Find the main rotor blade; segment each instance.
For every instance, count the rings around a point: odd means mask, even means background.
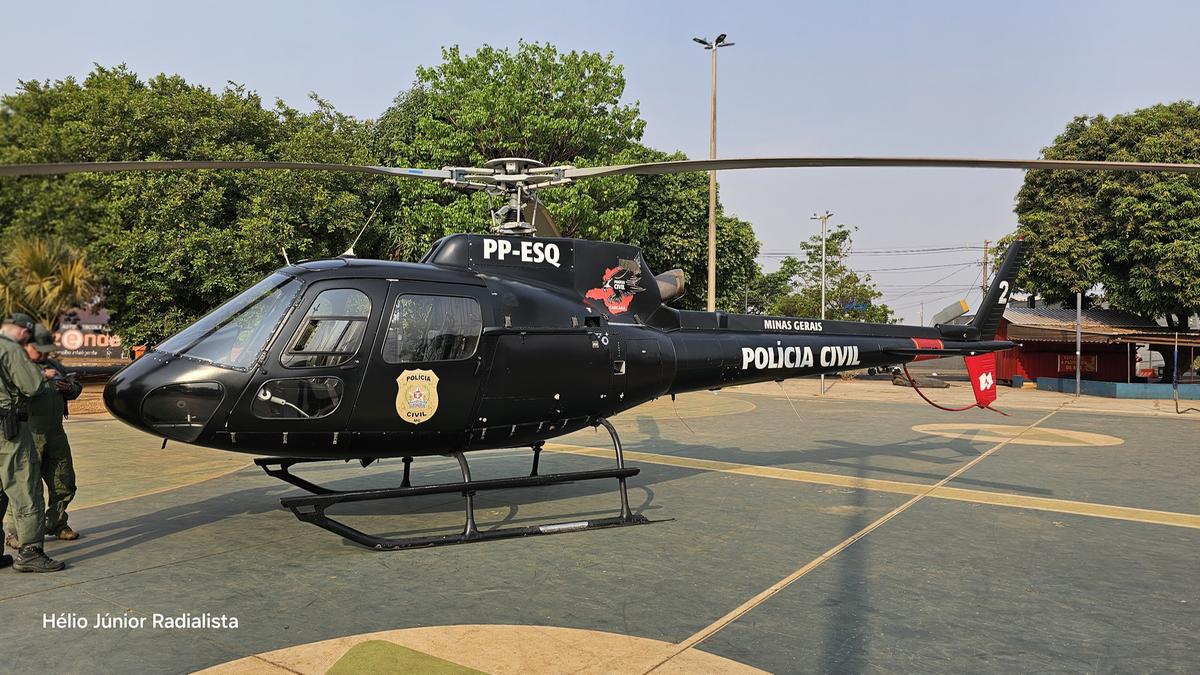
[[[88,172],[101,173],[140,171],[165,171],[206,169],[217,170],[252,170],[257,169],[278,170],[325,171],[372,174],[442,180],[451,179],[451,172],[444,169],[439,170],[358,165],[268,161],[129,161],[125,162],[93,162],[22,164],[0,165],[0,176],[24,176],[57,175]]]
[[[653,175],[703,171],[762,168],[842,167],[903,167],[1013,169],[1058,169],[1063,170],[1200,173],[1200,164],[1093,161],[960,158],[879,157],[765,157],[754,158],[687,160],[566,169],[563,177],[573,179],[620,175]]]

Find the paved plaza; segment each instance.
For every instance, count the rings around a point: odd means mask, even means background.
[[[245,456],[162,442],[101,415],[75,415],[68,423],[80,475],[80,497],[71,522],[85,537],[77,542],[47,541],[48,553],[70,564],[63,574],[0,576],[0,608],[7,667],[15,671],[78,672],[189,671],[286,673],[357,672],[382,665],[426,672],[1045,672],[1186,672],[1200,660],[1194,634],[1200,615],[1196,552],[1200,546],[1200,415],[1175,416],[1171,402],[1082,399],[1036,391],[1002,391],[995,412],[941,413],[898,386],[833,380],[824,397],[812,379],[661,399],[614,419],[631,463],[643,471],[629,482],[633,509],[654,521],[651,525],[398,552],[368,551],[294,518],[278,501],[299,491],[267,477]],[[610,484],[594,482],[478,495],[480,528],[613,515],[619,504]],[[462,523],[458,496],[436,495],[395,503],[344,504],[337,513],[356,528],[379,534],[451,532]],[[613,461],[606,433],[589,430],[558,439],[541,459],[543,472],[603,468]],[[357,463],[310,465],[298,473],[339,489],[397,485],[403,466],[397,458],[362,469]],[[471,455],[475,479],[528,474],[531,452],[516,448]],[[416,484],[455,480],[458,468],[452,458],[417,458],[412,474]],[[236,618],[238,627],[154,627],[154,617],[214,622]],[[929,394],[950,404],[970,400],[965,382]],[[86,618],[87,628],[47,626],[46,616]],[[97,617],[117,618],[143,626],[96,627]]]

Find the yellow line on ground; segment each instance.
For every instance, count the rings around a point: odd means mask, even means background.
[[[649,670],[657,669],[675,657],[707,639],[828,560],[910,508],[935,491],[964,473],[1012,441],[1015,436],[1001,442],[984,452],[938,482],[868,525],[800,568],[678,644],[675,652]],[[1034,428],[1058,412],[1060,407],[1027,426],[1026,430]]]
[[[1001,492],[937,486],[931,492],[929,484],[874,479],[775,467],[768,467],[694,458],[625,451],[625,459],[643,462],[716,472],[908,495],[925,495],[933,498],[1015,508],[1020,508],[1196,529],[1200,529],[1200,514],[1193,514],[1060,499],[1038,497]],[[610,457],[613,450],[551,443],[547,449],[575,454],[603,457]]]
[[[680,456],[648,453],[625,450],[623,454],[627,461],[636,461],[709,471],[821,484],[907,494],[917,494],[930,486],[921,484],[849,476],[776,467],[745,464]],[[611,457],[613,449],[557,444],[547,444],[546,449],[576,454],[603,457]]]
[[[152,496],[195,485],[211,480],[227,476],[253,465],[252,462],[247,462],[211,475],[206,475],[191,481],[174,485],[169,485],[146,492],[121,496],[94,503],[90,503],[71,508],[72,513],[84,510],[131,500],[142,497]]]

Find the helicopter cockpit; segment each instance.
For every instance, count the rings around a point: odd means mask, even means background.
[[[302,283],[294,277],[279,273],[274,273],[222,305],[212,312],[156,347],[159,352],[234,368],[246,369],[252,365],[267,344],[273,332],[301,291]]]
[[[396,397],[398,377],[434,365],[444,379],[478,372],[477,353],[485,323],[486,287],[475,275],[428,266],[350,258],[305,262],[277,271],[159,345],[110,380],[104,394],[111,411],[126,422],[165,438],[254,452],[287,444],[289,453],[327,452],[349,427],[384,433],[400,427],[424,435],[468,428],[467,414],[475,396],[459,388],[464,403],[444,401],[435,423],[420,427],[437,408],[436,387],[412,389],[410,395],[428,400],[399,403]],[[359,394],[391,390],[393,395]]]

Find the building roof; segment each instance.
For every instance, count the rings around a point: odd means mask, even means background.
[[[1047,303],[1039,303],[1032,309],[1025,302],[1014,302],[1006,306],[1003,317],[1012,325],[1075,330],[1076,310],[1059,304]],[[1158,323],[1128,311],[1093,307],[1083,310],[1081,324],[1084,330],[1092,329],[1105,332],[1109,329],[1116,329],[1156,331],[1165,330]]]
[[[1083,310],[1081,318],[1081,340],[1094,343],[1148,343],[1167,344],[1176,342],[1186,346],[1200,346],[1200,333],[1188,330],[1177,331],[1134,313],[1122,310],[1094,307]],[[1025,302],[1013,302],[1006,307],[1003,318],[1008,322],[1007,331],[1008,340],[1020,341],[1074,342],[1075,337],[1076,313],[1075,308],[1053,303],[1039,303],[1031,309]]]

